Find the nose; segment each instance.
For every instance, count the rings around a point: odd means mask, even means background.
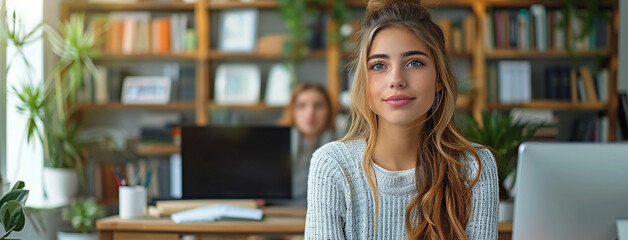
[[[402,76],[401,71],[400,69],[396,69],[392,71],[391,72],[390,85],[389,85],[391,89],[398,88],[405,88],[407,85],[407,83],[404,77]]]

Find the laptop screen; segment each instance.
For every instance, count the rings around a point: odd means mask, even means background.
[[[291,195],[291,181],[290,150],[291,136],[289,127],[216,127],[183,127],[181,151],[182,155],[182,199],[289,199]]]

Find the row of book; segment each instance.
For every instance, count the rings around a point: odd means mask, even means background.
[[[122,98],[123,86],[124,79],[129,76],[136,76],[137,74],[128,69],[109,66],[97,65],[96,68],[98,73],[95,77],[86,72],[83,78],[83,84],[77,94],[77,102],[87,104],[106,104],[112,102],[121,102]],[[195,69],[188,67],[182,67],[178,64],[166,64],[163,68],[163,72],[160,76],[166,76],[172,80],[169,101],[176,101],[187,102],[195,100],[196,92],[195,88],[196,82],[195,77]]]
[[[608,142],[609,123],[607,116],[578,115],[560,114],[560,117],[555,114],[553,110],[549,109],[513,109],[510,113],[512,117],[518,121],[528,122],[531,121],[544,124],[533,134],[533,141],[564,141],[587,142]]]
[[[588,23],[580,17],[588,13],[584,10],[569,11],[560,9],[548,10],[542,4],[536,4],[527,9],[489,9],[483,23],[484,29],[485,48],[489,50],[498,49],[538,50],[538,51],[571,49],[580,51],[607,48],[611,33],[610,22],[602,18],[594,18],[591,29],[587,30]],[[610,14],[610,11],[603,11],[602,14]]]
[[[436,22],[440,27],[445,37],[445,43],[448,50],[455,52],[467,52],[471,51],[474,47],[476,36],[477,27],[476,29],[477,21],[475,15],[470,15],[465,18],[461,20],[454,20],[447,18],[443,18],[436,21]]]
[[[574,103],[595,103],[608,101],[609,85],[609,74],[608,69],[604,68],[594,73],[589,66],[583,66],[576,68],[561,66],[546,67],[542,78],[533,90],[531,67],[529,61],[507,61],[505,60],[494,63],[488,65],[487,91],[488,95],[488,100],[492,102],[511,103],[524,103],[536,99],[560,101],[566,101]]]
[[[100,36],[96,39],[105,39],[104,43],[100,46],[100,50],[106,53],[141,54],[144,53],[163,53],[193,51],[196,49],[196,32],[187,14],[171,14],[170,17],[162,17],[152,18],[150,12],[140,11],[127,11],[123,12],[114,12],[104,15],[97,15],[90,17],[89,27]]]
[[[569,135],[567,141],[586,142],[608,142],[608,138],[609,126],[608,117],[604,116],[599,117],[597,116],[590,116],[586,117],[582,117],[575,120],[571,123]]]

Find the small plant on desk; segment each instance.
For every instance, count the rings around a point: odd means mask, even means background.
[[[58,232],[58,240],[73,239],[98,239],[98,236],[96,232],[96,226],[95,224],[97,219],[104,217],[105,213],[104,207],[99,204],[98,203],[95,198],[90,198],[83,200],[76,200],[67,208],[63,209],[62,216],[63,220],[70,223],[74,231],[73,233],[63,232]]]

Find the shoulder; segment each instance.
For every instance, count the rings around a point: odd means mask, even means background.
[[[346,165],[350,164],[357,158],[361,158],[364,151],[365,145],[365,140],[351,140],[342,142],[338,141],[330,142],[322,146],[314,152],[313,156],[312,161],[334,161],[341,165]]]
[[[466,163],[468,167],[469,173],[469,177],[475,178],[481,168],[481,175],[491,175],[496,174],[497,170],[496,160],[493,154],[490,149],[479,144],[473,143],[472,145],[478,153],[480,162],[476,158],[471,152],[467,152],[464,154]]]
[[[365,145],[365,141],[355,140],[347,141],[342,142],[338,141],[331,142],[324,145],[315,151],[312,156],[310,168],[310,176],[330,175],[334,177],[339,177],[350,178],[353,176],[354,170],[359,168]]]

